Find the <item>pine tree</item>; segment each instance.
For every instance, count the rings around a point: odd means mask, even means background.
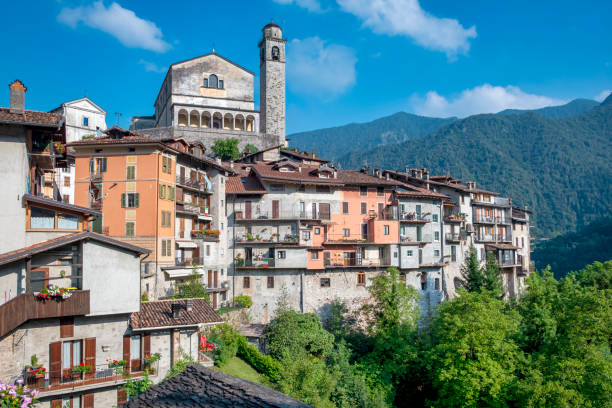
[[[502,290],[501,271],[495,255],[490,251],[487,256],[486,263],[482,268],[482,274],[484,281],[483,288],[491,291],[497,294],[501,294]]]
[[[461,266],[462,286],[469,292],[478,292],[485,284],[485,278],[479,263],[476,250],[474,246],[471,244],[469,249],[466,253],[466,257],[464,265]]]

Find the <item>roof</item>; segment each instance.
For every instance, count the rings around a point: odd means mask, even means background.
[[[102,113],[106,114],[106,111],[99,106],[86,96],[82,97],[84,98],[81,98],[65,102],[63,104],[56,108],[50,111],[51,112],[55,112],[62,109],[64,106],[74,104],[78,102],[85,101],[89,102],[91,104]]]
[[[292,156],[290,157],[296,158],[301,160],[305,160],[316,161],[322,163],[326,163],[330,161],[313,155],[306,152],[298,152],[290,150],[285,150],[281,149],[280,151],[281,155]]]
[[[130,130],[123,129],[117,126],[114,126],[104,132],[106,136],[95,137],[73,142],[67,144],[68,147],[79,146],[91,146],[113,144],[162,144],[159,140],[151,138],[150,136],[136,133]]]
[[[86,207],[79,206],[72,204],[57,201],[52,199],[25,194],[23,197],[24,201],[40,204],[57,208],[80,213],[85,214],[98,215],[102,215],[102,212]]]
[[[284,145],[274,145],[276,146],[269,147],[265,149],[259,150],[255,152],[247,154],[238,159],[235,160],[235,162],[241,162],[257,155],[265,152],[277,149],[280,150],[280,148]]]
[[[254,76],[255,74],[251,71],[236,63],[224,57],[217,53],[213,50],[212,52],[202,55],[185,60],[177,62],[171,64],[169,70],[170,70],[177,65],[195,60],[201,58],[209,56],[215,56],[233,65]]]
[[[53,113],[42,112],[38,111],[26,110],[22,113],[12,113],[9,108],[0,108],[0,123],[19,124],[53,128],[57,129],[60,125],[62,119],[62,115]]]
[[[2,254],[0,254],[0,265],[11,263],[31,256],[40,253],[79,241],[91,239],[97,241],[138,253],[144,254],[152,252],[150,250],[129,244],[125,242],[110,238],[106,236],[88,231],[84,231],[66,235],[45,241],[13,251]]]
[[[395,180],[387,180],[385,177],[381,178],[368,174],[353,170],[338,170],[338,177],[344,184],[351,185],[382,185],[392,187],[402,184]]]
[[[160,407],[168,408],[179,407],[188,407],[227,408],[232,407],[255,408],[305,408],[310,406],[272,389],[258,384],[209,369],[200,365],[190,365],[182,373],[151,387],[141,394],[127,402],[123,407],[129,408]]]
[[[172,299],[168,300],[162,300],[142,302],[140,312],[133,312],[130,318],[130,324],[133,329],[141,329],[165,327],[195,326],[201,324],[222,323],[223,319],[215,312],[205,299],[193,299],[193,307],[191,311],[186,311],[186,303],[187,299]],[[173,318],[172,307],[173,304],[179,304],[183,309],[179,318]]]
[[[264,29],[272,27],[278,28],[280,29],[281,27],[273,22],[272,20],[270,23],[269,23],[265,26],[264,26],[262,30],[266,30]]]
[[[484,193],[494,195],[499,195],[498,193],[477,188],[470,188],[466,185],[462,184],[461,180],[453,178],[448,175],[430,176],[429,180],[416,177],[413,176],[408,173],[399,171],[385,170],[384,172],[404,179],[410,182],[414,182],[420,184],[428,183],[432,185],[447,187],[459,191],[474,193]]]
[[[234,194],[238,195],[253,194],[265,194],[267,191],[255,176],[233,176],[229,178],[228,176],[225,188],[226,194]]]
[[[260,162],[249,165],[260,179],[275,182],[282,182],[304,184],[335,185],[341,185],[344,183],[338,178],[321,178],[315,175],[311,174],[311,172],[318,169],[318,166],[300,164],[300,171],[288,172],[282,172],[274,168],[277,162]]]
[[[395,195],[399,197],[420,198],[433,198],[445,200],[450,198],[448,196],[429,190],[425,188],[415,186],[402,183],[400,189],[395,189]]]
[[[486,247],[490,247],[498,249],[505,249],[510,250],[514,249],[518,249],[520,248],[511,244],[503,243],[492,243],[490,244],[485,244]]]

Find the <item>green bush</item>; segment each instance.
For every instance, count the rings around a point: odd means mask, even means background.
[[[270,356],[260,353],[258,349],[252,345],[248,343],[245,337],[241,336],[240,335],[238,343],[238,356],[251,365],[254,369],[268,378],[272,382],[278,382],[280,379],[280,375],[281,367],[279,362]]]
[[[218,325],[216,328],[214,328],[208,339],[216,345],[215,354],[215,365],[222,367],[232,358],[236,356],[238,349],[238,345],[240,334],[230,325],[226,323]]]
[[[240,296],[236,296],[234,299],[234,305],[239,308],[248,308],[252,306],[252,300],[250,296],[246,295],[242,295]]]

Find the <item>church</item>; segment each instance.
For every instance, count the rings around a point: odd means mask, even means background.
[[[200,142],[208,149],[217,139],[238,138],[241,151],[248,143],[262,149],[286,145],[285,132],[286,107],[285,98],[285,47],[286,41],[279,26],[272,22],[264,26],[262,38],[258,45],[260,52],[260,105],[258,111],[255,106],[254,91],[255,74],[215,52],[172,64],[169,68],[154,104],[155,112],[153,116],[137,116],[132,118],[130,129],[157,138],[181,137],[190,142]]]

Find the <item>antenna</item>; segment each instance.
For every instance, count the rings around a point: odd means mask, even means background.
[[[118,112],[114,112],[114,113],[116,116],[116,124],[118,127],[120,119],[122,117],[122,113]]]

